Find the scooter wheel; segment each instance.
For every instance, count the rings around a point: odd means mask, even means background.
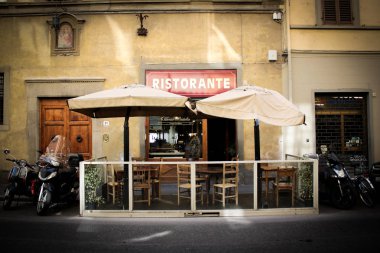
[[[364,204],[368,207],[374,207],[375,205],[375,191],[373,187],[371,187],[370,183],[366,180],[363,177],[360,181],[358,185],[358,190],[360,198]]]
[[[46,189],[44,189],[39,199],[38,198],[37,209],[37,215],[43,216],[41,215],[46,215],[50,205],[51,201],[51,192]]]
[[[5,190],[4,194],[3,209],[5,210],[9,210],[13,201],[14,197],[14,193],[13,193],[11,188],[12,188],[11,186],[7,186]]]

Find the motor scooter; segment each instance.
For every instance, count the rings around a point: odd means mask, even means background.
[[[32,198],[33,203],[36,203],[40,184],[38,178],[38,174],[39,168],[37,164],[29,164],[26,160],[22,159],[17,159],[11,155],[11,151],[8,149],[4,149],[3,152],[6,155],[12,158],[6,158],[7,161],[14,163],[14,165],[9,172],[8,179],[9,184],[6,186],[4,194],[3,209],[6,210],[10,209],[15,196],[26,196]]]
[[[78,174],[79,166],[79,162],[84,160],[82,154],[73,154],[69,153],[69,144],[65,137],[57,135],[51,141],[47,148],[47,152],[40,157],[41,164],[41,168],[38,176],[42,183],[37,204],[37,215],[46,215],[49,209],[57,206],[58,204],[63,203],[71,204],[78,200],[79,200],[79,178]]]
[[[355,190],[355,186],[343,164],[339,160],[335,153],[328,151],[327,146],[323,145],[321,147],[322,154],[319,157],[319,196],[320,200],[326,200],[330,202],[334,207],[341,209],[348,209],[352,207],[356,202]]]
[[[327,147],[321,146],[322,153],[319,157],[319,193],[320,199],[327,199],[336,207],[342,209],[347,209],[352,207],[355,204],[357,196],[367,207],[375,207],[375,198],[376,194],[375,189],[368,176],[364,174],[358,175],[351,177],[347,171],[343,163],[341,163],[336,155],[332,152],[327,152]]]

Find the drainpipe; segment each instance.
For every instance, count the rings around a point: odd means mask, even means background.
[[[287,47],[287,49],[288,57],[287,55],[288,67],[288,98],[292,103],[293,99],[293,95],[292,66],[292,51],[290,29],[290,0],[285,0],[285,4],[286,24]]]

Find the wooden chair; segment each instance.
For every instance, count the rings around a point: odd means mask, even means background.
[[[118,199],[118,196],[120,196],[120,191],[122,187],[123,183],[122,181],[118,181],[116,178],[116,173],[114,168],[112,164],[107,164],[106,167],[106,176],[107,196],[107,201],[109,201],[109,198],[112,197],[112,203],[115,204],[117,199]]]
[[[273,189],[275,193],[276,199],[276,207],[280,206],[279,205],[279,192],[283,191],[287,192],[291,192],[291,195],[292,207],[294,207],[295,194],[296,188],[295,190],[296,180],[296,168],[292,167],[280,167],[277,169],[277,173],[275,182],[273,182]]]
[[[141,165],[136,165],[136,164],[132,166],[133,172],[133,201],[136,202],[147,202],[149,207],[151,203],[151,183],[150,170]],[[138,199],[136,196],[140,195],[141,197]]]
[[[161,179],[161,169],[162,165],[160,164],[156,165],[150,165],[151,167],[155,167],[155,169],[151,171],[151,175],[152,193],[152,197],[155,198],[161,199],[161,187],[160,183]],[[151,162],[158,162],[162,161],[162,158],[149,158],[148,161]]]
[[[223,163],[223,169],[222,182],[220,183],[214,184],[213,189],[214,189],[213,194],[213,204],[217,201],[222,202],[223,207],[225,207],[226,200],[231,199],[235,199],[235,204],[238,205],[238,190],[239,172],[239,168],[238,163]]]
[[[180,204],[180,199],[182,198],[191,199],[191,169],[190,164],[177,164],[177,195],[178,207]],[[200,195],[200,199],[202,205],[203,203],[203,186],[197,182],[196,183],[195,187],[196,189],[196,195]]]

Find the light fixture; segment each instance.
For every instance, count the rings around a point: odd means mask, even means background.
[[[283,14],[281,10],[277,10],[273,12],[273,20],[278,23],[281,23],[282,22]]]
[[[53,28],[57,31],[60,29],[60,19],[59,15],[55,15],[57,16],[53,16],[52,19],[51,24]]]
[[[140,22],[140,28],[137,29],[137,32],[138,36],[146,36],[148,32],[148,30],[147,29],[143,27],[143,23],[144,19],[148,18],[150,16],[146,15],[142,15],[142,13],[138,14],[135,15],[139,18]]]

